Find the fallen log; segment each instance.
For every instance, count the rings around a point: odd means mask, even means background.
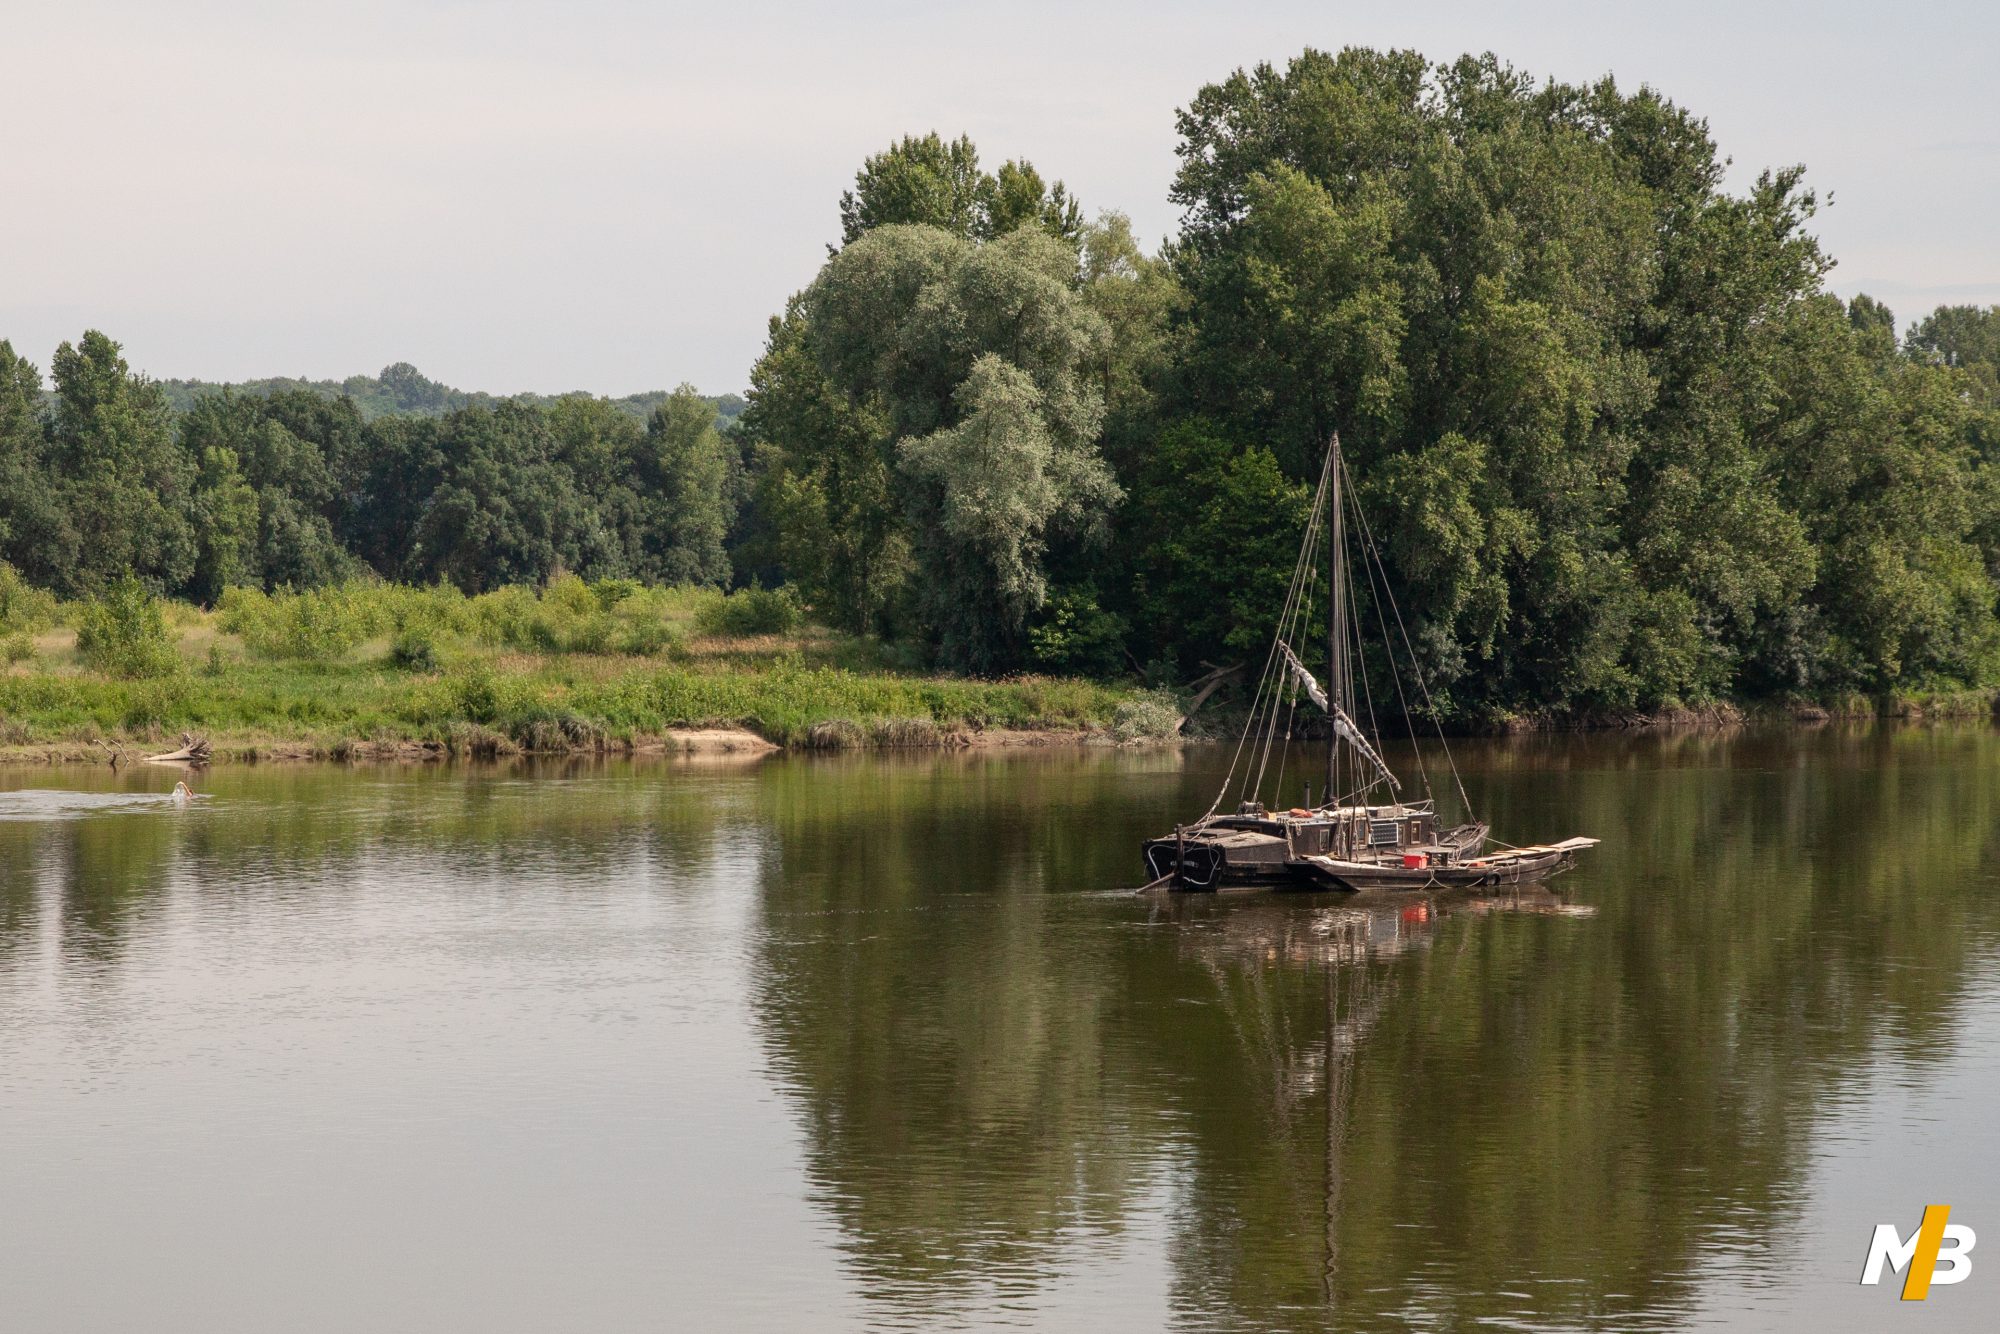
[[[181,747],[174,751],[145,757],[148,763],[183,763],[198,767],[209,765],[211,758],[210,744],[205,737],[198,737],[183,731]]]
[[[1218,689],[1233,676],[1242,670],[1242,663],[1217,668],[1205,662],[1201,665],[1212,667],[1210,671],[1189,685],[1199,687],[1198,691],[1177,724],[1176,731],[1183,729],[1187,722]]]

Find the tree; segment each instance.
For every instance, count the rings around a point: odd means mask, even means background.
[[[1073,241],[1081,236],[1084,227],[1079,203],[1069,195],[1061,180],[1047,187],[1038,171],[1026,160],[1010,160],[1001,166],[988,190],[979,234],[990,239],[1024,227],[1036,226],[1059,238]]]
[[[794,308],[793,345],[774,335],[772,356],[803,351],[811,363],[767,360],[756,378],[769,387],[785,381],[804,389],[800,403],[841,404],[839,412],[810,411],[790,452],[804,461],[874,457],[905,481],[899,507],[881,503],[861,521],[863,535],[894,523],[917,558],[910,587],[916,625],[948,663],[990,672],[1019,660],[1028,621],[1047,592],[1046,554],[1054,541],[1095,541],[1119,492],[1097,449],[1104,401],[1091,373],[1110,328],[1079,294],[1076,250],[1037,228],[1020,229],[983,244],[928,227],[884,226],[869,232],[833,257]],[[809,522],[829,522],[824,468],[810,466],[767,488]],[[984,452],[1008,465],[982,490],[964,469]],[[869,470],[844,467],[844,475],[861,481]],[[753,392],[753,415],[770,390]],[[887,547],[870,539],[849,546]],[[977,626],[964,612],[981,609]]]
[[[1108,211],[1082,229],[1079,239],[1079,281],[1082,298],[1106,323],[1108,336],[1101,340],[1090,373],[1106,405],[1105,450],[1122,473],[1128,470],[1141,439],[1150,439],[1155,427],[1154,408],[1184,351],[1186,298],[1171,263],[1145,254],[1133,236],[1128,216]]]
[[[1984,308],[1961,305],[1939,307],[1910,330],[1906,345],[1913,356],[1966,371],[1970,382],[1982,405],[2000,408],[2000,304]]]
[[[870,156],[856,176],[855,189],[843,193],[840,203],[843,245],[850,244],[875,227],[894,224],[922,224],[961,236],[973,235],[984,214],[991,179],[979,169],[977,149],[965,135],[947,143],[934,131],[922,137],[908,136],[881,153]]]
[[[582,528],[575,539],[576,570],[593,578],[637,576],[645,567],[645,499],[633,488],[629,461],[643,451],[644,422],[608,399],[570,393],[557,399],[542,410],[553,439],[554,461],[576,491],[586,511]]]
[[[924,225],[965,238],[991,239],[1028,225],[1038,227],[1062,239],[1075,240],[1082,232],[1082,209],[1060,180],[1049,186],[1027,160],[1009,160],[993,175],[980,170],[977,149],[965,135],[947,143],[933,131],[923,137],[907,136],[886,150],[868,158],[840,202],[843,245],[849,245],[873,228],[890,225]]]
[[[406,362],[397,362],[385,367],[377,377],[382,390],[389,396],[398,411],[440,413],[462,406],[465,396],[423,375],[416,367]]]
[[[903,532],[892,464],[882,445],[889,431],[877,403],[864,396],[853,398],[841,392],[815,358],[801,301],[794,299],[783,316],[772,318],[766,350],[753,369],[743,428],[757,453],[759,471],[753,503],[768,533],[761,556],[797,582],[806,600],[834,625],[858,634],[879,633],[908,569],[908,542]]]
[[[440,464],[439,481],[426,500],[414,530],[403,575],[427,582],[445,578],[471,593],[511,583],[541,583],[560,571],[577,569],[581,538],[590,523],[585,504],[555,459],[556,447],[543,414],[529,406],[504,403],[495,408],[465,408],[440,420],[435,445]]]
[[[917,585],[921,613],[945,659],[985,673],[1004,668],[1020,658],[1029,617],[1042,606],[1047,590],[1043,564],[1049,526],[1061,516],[1077,518],[1115,502],[1119,491],[1101,462],[1085,451],[1058,448],[1043,393],[1029,373],[989,352],[979,356],[954,395],[960,418],[955,425],[901,442],[898,455],[905,471],[921,485],[915,550],[924,576]]]
[[[196,503],[203,544],[192,589],[197,597],[216,598],[225,584],[240,582],[266,587],[312,587],[339,581],[352,573],[355,565],[333,529],[345,494],[327,454],[351,454],[355,447],[338,427],[351,424],[358,434],[358,417],[310,394],[293,391],[267,398],[253,398],[226,391],[199,396],[180,421],[181,445],[198,464]],[[247,520],[247,532],[223,532],[233,515]],[[232,488],[241,485],[246,495],[236,499]]]
[[[1204,660],[1219,666],[1266,646],[1283,607],[1306,518],[1308,488],[1286,478],[1268,449],[1238,446],[1209,421],[1189,418],[1166,426],[1129,480],[1130,498],[1119,519],[1130,534],[1120,566],[1138,653],[1150,661],[1165,659],[1193,672]]]
[[[1775,329],[1819,291],[1827,263],[1804,226],[1815,207],[1796,170],[1767,174],[1742,198],[1721,193],[1718,159],[1702,123],[1648,91],[1538,83],[1488,56],[1434,66],[1413,52],[1306,52],[1281,71],[1265,65],[1203,89],[1180,115],[1182,165],[1172,193],[1188,212],[1174,258],[1189,299],[1187,369],[1173,390],[1178,409],[1207,413],[1231,436],[1266,442],[1291,477],[1308,479],[1337,429],[1361,488],[1389,517],[1392,588],[1410,616],[1423,672],[1468,712],[1626,707],[1708,695],[1727,687],[1765,624],[1803,597],[1819,567],[1806,522],[1778,496],[1761,390],[1783,352]]]
[[[730,566],[723,542],[733,518],[729,452],[715,426],[715,412],[692,386],[684,384],[654,411],[642,439],[634,442],[629,459],[629,484],[639,500],[633,570],[640,577],[663,583],[721,586],[729,582]]]
[[[200,467],[195,481],[192,508],[197,538],[197,558],[187,592],[205,603],[219,600],[224,588],[249,582],[261,582],[261,572],[254,567],[259,526],[258,497],[244,478],[234,451],[211,445],[202,451]]]
[[[167,403],[156,385],[131,372],[116,343],[92,330],[76,344],[62,343],[51,364],[56,394],[46,457],[65,522],[59,535],[65,548],[50,552],[45,565],[53,586],[68,596],[79,596],[103,587],[123,572],[132,571],[158,590],[178,590],[193,572],[198,549],[189,511],[195,468],[175,439]]]
[[[449,466],[442,439],[443,429],[440,419],[402,416],[378,418],[365,426],[363,453],[352,483],[353,502],[343,508],[339,531],[343,541],[376,571],[388,578],[419,579],[434,555],[417,550],[418,533]]]
[[[34,365],[15,354],[10,343],[0,339],[0,559],[22,571],[29,581],[42,587],[55,587],[64,574],[63,563],[75,549],[76,538],[70,531],[46,458],[47,446],[41,404],[41,379]]]

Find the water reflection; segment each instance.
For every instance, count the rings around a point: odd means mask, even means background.
[[[1048,868],[1097,865],[1096,884],[1121,880],[1146,793],[1065,817],[1069,794],[1045,778],[988,805],[960,806],[946,831],[908,820],[894,790],[832,796],[808,819],[777,822],[761,1014],[807,1122],[814,1181],[896,1321],[1061,1271],[1165,1186],[1173,1305],[1180,1324],[1205,1328],[1320,1328],[1332,1309],[1348,1327],[1465,1324],[1675,1326],[1719,1255],[1749,1284],[1786,1281],[1770,1239],[1796,1219],[1815,1123],[1844,1085],[1882,1056],[1917,1066],[1950,1059],[1953,1019],[1991,946],[1997,758],[1988,731],[1872,729],[1802,734],[1527,739],[1469,748],[1467,786],[1503,828],[1598,833],[1607,846],[1558,896],[1364,908],[1315,900],[1176,899],[1136,906],[1048,893],[1074,887]],[[1185,804],[1210,780],[1197,757],[1164,805]],[[858,909],[802,931],[795,914],[838,902]],[[887,906],[885,875],[907,915],[862,915]]]
[[[1974,996],[1995,986],[1994,836],[2000,829],[2000,741],[1985,728],[1826,728],[1817,732],[1514,738],[1460,748],[1466,784],[1480,810],[1524,839],[1577,831],[1605,839],[1582,870],[1549,889],[1405,898],[1130,896],[1139,839],[1208,801],[1228,756],[1200,751],[790,760],[727,770],[588,762],[472,770],[216,770],[198,808],[0,821],[0,1126],[33,1128],[57,1164],[80,1156],[61,1128],[118,1117],[186,1135],[155,1048],[177,1009],[250,1023],[236,977],[264,968],[257,1042],[339,1071],[310,1106],[357,1145],[390,1135],[415,1086],[458,1115],[464,1087],[533,1089],[538,1100],[482,1102],[500,1179],[607,1144],[633,1165],[682,1134],[656,1107],[696,1097],[722,1057],[742,1046],[797,1132],[788,1150],[749,1155],[701,1230],[728,1240],[766,1198],[795,1196],[819,1230],[729,1239],[674,1309],[714,1324],[830,1247],[830,1278],[772,1315],[795,1327],[1070,1324],[1199,1329],[1676,1327],[1697,1307],[1716,1318],[1716,1267],[1745,1289],[1801,1282],[1784,1251],[1816,1176],[1895,1148],[1893,1126],[1830,1146],[1820,1125],[1887,1068],[1916,1087],[1964,1069],[1962,1030]],[[655,1210],[593,1232],[591,1199],[521,1190],[517,1208],[457,1219],[469,1246],[502,1246],[525,1212],[575,1217],[578,1255],[657,1241],[691,1188],[678,1167],[630,1174]],[[96,771],[5,780],[120,797],[156,796],[174,776]],[[76,1184],[17,1156],[0,1174],[13,1197],[54,1208]],[[657,1294],[630,1279],[589,1290],[599,1315],[657,1310]],[[299,1182],[340,1180],[344,1161],[303,1140],[280,1161]],[[96,1084],[79,1083],[64,1033],[83,1026],[112,1034],[86,1049]],[[206,1096],[254,1103],[264,1072],[251,1061]],[[157,1190],[199,1189],[171,1152],[145,1160]],[[419,1004],[472,1029],[466,1041],[442,1018],[416,1038],[390,1022]],[[113,1007],[79,1003],[71,979],[128,993]],[[478,1052],[503,1041],[517,1054],[499,1085]],[[718,1153],[748,1130],[702,1122]],[[363,1194],[347,1224],[384,1212]]]

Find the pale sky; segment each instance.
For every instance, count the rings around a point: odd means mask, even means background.
[[[1306,46],[1412,46],[1436,60],[1485,49],[1536,75],[1650,85],[1708,119],[1740,186],[1764,166],[1803,162],[1829,207],[1817,220],[1841,294],[1870,291],[1907,322],[1942,302],[2000,303],[2000,5],[1972,3],[1556,3],[1041,3],[645,4],[632,0],[352,3],[0,0],[0,333],[45,370],[56,343],[95,326],[123,342],[134,365],[160,378],[342,377],[403,359],[462,389],[626,393],[691,381],[708,393],[743,389],[771,313],[812,276],[837,232],[837,199],[863,158],[905,132],[971,133],[988,164],[1025,155],[1096,209],[1123,209],[1149,241],[1173,232],[1174,113],[1201,85],[1261,59],[1281,63]]]

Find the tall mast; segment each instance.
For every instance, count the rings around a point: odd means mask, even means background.
[[[1332,437],[1328,464],[1330,475],[1327,491],[1330,507],[1330,608],[1328,634],[1330,699],[1337,709],[1347,710],[1350,690],[1345,649],[1347,638],[1347,619],[1341,453],[1337,430]],[[1327,774],[1327,802],[1336,803],[1343,792],[1339,771],[1338,735],[1330,725],[1328,735]]]

